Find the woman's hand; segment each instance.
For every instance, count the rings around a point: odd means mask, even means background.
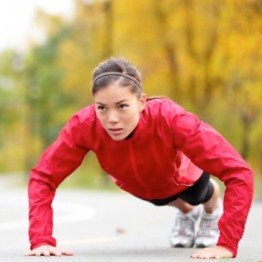
[[[61,256],[63,255],[68,256],[72,256],[73,254],[72,252],[64,250],[61,250],[56,247],[49,245],[42,245],[30,251],[25,255],[28,256]]]
[[[192,258],[201,258],[205,259],[210,258],[217,258],[215,259],[222,258],[232,258],[233,256],[233,254],[227,249],[221,246],[215,246],[213,247],[201,249],[191,255]]]

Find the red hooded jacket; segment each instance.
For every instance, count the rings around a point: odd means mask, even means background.
[[[149,200],[167,198],[194,184],[201,174],[203,170],[217,177],[226,184],[224,200],[224,212],[219,222],[220,236],[217,244],[230,250],[236,256],[239,242],[243,234],[248,213],[251,205],[253,193],[253,176],[252,172],[246,163],[231,145],[216,131],[210,126],[168,99],[154,99],[148,101],[140,117],[139,123],[134,133],[130,138],[120,141],[114,141],[102,127],[96,115],[94,105],[88,106],[74,115],[61,132],[55,142],[45,151],[36,167],[32,169],[29,182],[29,190],[30,222],[29,235],[32,249],[44,244],[56,245],[56,240],[52,237],[53,223],[52,209],[51,205],[56,189],[60,183],[78,167],[89,150],[95,152],[102,168],[113,178],[116,184],[124,190],[138,197]]]

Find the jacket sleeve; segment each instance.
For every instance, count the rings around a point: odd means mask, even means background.
[[[184,112],[173,116],[171,120],[175,146],[185,153],[191,160],[195,164],[203,170],[219,178],[226,186],[224,197],[224,211],[218,224],[220,231],[220,236],[217,244],[222,246],[230,250],[236,256],[239,242],[242,237],[244,230],[246,221],[252,201],[253,193],[253,173],[247,164],[232,146],[215,130],[207,124],[201,121],[191,113]]]
[[[30,248],[33,249],[43,244],[48,244],[56,247],[56,240],[52,237],[53,225],[53,213],[51,205],[55,194],[56,189],[61,182],[79,166],[88,150],[83,144],[81,140],[81,133],[79,120],[77,115],[70,120],[60,133],[56,141],[44,152],[36,166],[31,170],[28,187],[29,205],[29,237],[31,245]]]

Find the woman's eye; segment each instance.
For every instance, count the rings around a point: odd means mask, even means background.
[[[120,104],[119,107],[120,109],[124,109],[129,106],[126,104]]]
[[[103,106],[97,106],[97,110],[100,111],[104,111],[105,109],[105,107]]]

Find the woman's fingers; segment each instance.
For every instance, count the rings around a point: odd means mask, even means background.
[[[41,246],[36,248],[30,251],[25,255],[28,256],[60,256],[64,255],[66,256],[70,256],[74,255],[71,251],[65,250],[61,250],[56,247],[55,247],[48,245],[43,245]]]

